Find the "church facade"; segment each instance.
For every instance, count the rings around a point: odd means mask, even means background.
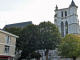
[[[77,13],[78,6],[76,6],[75,2],[72,0],[72,1],[68,8],[58,9],[58,7],[56,4],[55,11],[54,20],[54,24],[58,27],[59,31],[60,32],[62,37],[63,37],[67,34],[75,34],[80,35],[80,30],[79,21]],[[71,58],[64,58],[60,56],[59,56],[56,54],[57,50],[53,50],[54,54],[53,52],[54,55],[52,56],[52,60],[74,60]],[[80,58],[75,59],[78,60],[80,60]]]
[[[58,27],[60,32],[63,38],[66,34],[79,34],[79,22],[78,18],[77,11],[78,6],[76,6],[73,0],[72,1],[69,7],[68,8],[58,9],[57,5],[56,5],[54,19],[54,24]]]

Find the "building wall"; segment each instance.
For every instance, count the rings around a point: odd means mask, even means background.
[[[15,47],[14,46],[10,46],[10,51],[9,55],[15,55]]]
[[[16,37],[13,36],[2,32],[0,32],[0,55],[7,55],[8,56],[15,57],[15,49],[16,45],[15,47],[16,41]],[[9,52],[9,54],[5,54],[4,51],[5,45],[10,47]],[[5,43],[6,39],[6,35],[9,35],[10,37],[10,43],[8,44]]]
[[[0,55],[3,54],[4,54],[4,45],[0,44]]]
[[[16,45],[15,47],[16,43],[16,38],[12,36],[11,37],[10,46],[11,44],[10,49],[10,55],[15,55],[15,51]]]
[[[11,35],[11,39],[10,44],[15,46],[16,44],[16,38],[12,36]]]
[[[0,43],[5,43],[5,39],[6,35],[4,33],[0,32]]]

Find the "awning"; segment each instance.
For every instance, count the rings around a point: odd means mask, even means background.
[[[0,55],[0,57],[7,57],[5,58],[10,57],[12,56],[10,56]]]

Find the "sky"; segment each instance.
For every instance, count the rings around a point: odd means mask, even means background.
[[[45,21],[49,21],[53,23],[54,23],[54,17],[55,11],[54,11],[57,4],[58,8],[58,9],[67,8],[68,8],[71,3],[72,0],[0,0],[0,28],[2,29],[5,25],[17,23],[24,22],[32,21],[33,24],[39,24],[41,22]],[[80,11],[80,5],[79,0],[74,0],[75,3],[78,7],[77,14],[78,12],[78,19],[80,19],[80,13],[79,15]]]

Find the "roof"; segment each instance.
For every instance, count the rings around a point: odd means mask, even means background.
[[[76,6],[73,0],[72,1],[70,7],[72,6]]]
[[[8,32],[1,29],[0,28],[0,32],[13,36],[17,38],[19,38],[19,36],[13,34]]]
[[[24,27],[28,25],[28,24],[32,24],[32,21],[28,21],[30,22],[25,22],[17,23],[13,24],[5,25],[3,29],[5,29],[7,26],[7,28],[16,27]]]

